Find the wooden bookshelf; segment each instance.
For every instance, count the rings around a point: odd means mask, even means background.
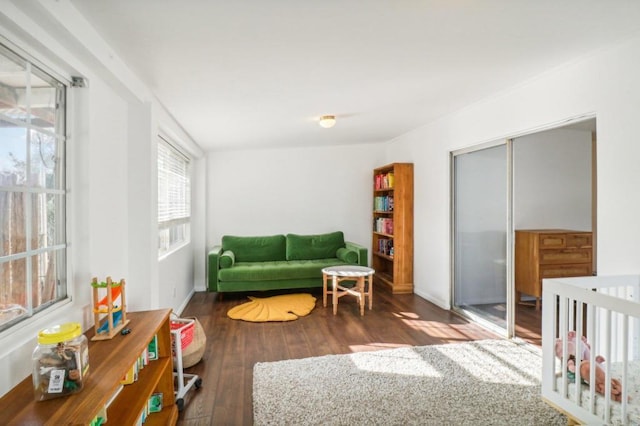
[[[0,424],[58,425],[62,424],[77,425],[89,425],[121,386],[120,382],[156,334],[158,342],[158,359],[150,361],[140,372],[136,382],[124,386],[107,409],[107,424],[122,425],[134,425],[152,393],[160,391],[163,395],[163,411],[148,415],[145,425],[172,425],[177,422],[178,410],[175,404],[170,324],[170,309],[128,313],[130,333],[126,335],[119,334],[108,340],[94,341],[90,340],[94,333],[93,329],[85,333],[89,341],[89,373],[81,392],[67,396],[43,401],[35,402],[31,374],[0,399]]]
[[[374,280],[382,283],[391,287],[393,293],[413,293],[413,163],[393,163],[373,170],[373,195],[374,199],[373,214],[372,266],[375,270]]]

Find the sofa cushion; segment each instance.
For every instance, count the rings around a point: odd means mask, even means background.
[[[286,239],[286,260],[298,260],[336,258],[337,249],[345,247],[343,232],[338,231],[330,233],[313,235],[307,235],[287,234]]]
[[[232,250],[235,256],[235,262],[257,262],[285,260],[286,250],[286,240],[284,235],[262,236],[236,236],[226,235],[222,237],[222,246],[223,250]]]
[[[230,250],[226,250],[220,255],[219,262],[220,268],[229,268],[233,266],[235,262],[235,256],[234,252]]]
[[[219,280],[224,282],[243,281],[264,281],[305,279],[314,278],[322,278],[322,269],[331,266],[343,265],[346,263],[336,258],[323,259],[292,261],[248,262],[236,262],[232,268],[218,270]]]
[[[349,264],[357,264],[358,262],[358,253],[354,250],[349,249],[345,248],[339,248],[337,251],[337,257],[341,260]]]

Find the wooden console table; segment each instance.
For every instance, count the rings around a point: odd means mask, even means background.
[[[163,393],[163,408],[161,412],[148,414],[145,425],[173,425],[177,422],[178,410],[175,404],[170,324],[170,309],[128,313],[130,333],[126,335],[116,335],[111,340],[93,341],[89,339],[95,334],[93,329],[85,333],[89,340],[89,373],[82,389],[79,393],[39,402],[35,402],[31,374],[0,399],[0,425],[89,425],[118,390],[121,380],[133,365],[152,339],[157,335],[158,348],[158,359],[151,361],[140,371],[138,380],[130,385],[124,385],[107,410],[107,420],[109,425],[134,425],[153,392]]]

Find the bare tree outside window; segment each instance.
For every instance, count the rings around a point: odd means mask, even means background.
[[[66,297],[66,252],[64,163],[65,131],[65,85],[16,53],[0,44],[0,331]]]

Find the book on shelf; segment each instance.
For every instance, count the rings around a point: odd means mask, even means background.
[[[157,335],[154,335],[154,337],[148,345],[147,349],[148,353],[148,359],[151,360],[157,360],[158,358],[158,344]]]
[[[162,411],[163,407],[163,393],[159,392],[156,392],[151,395],[148,402],[148,412],[150,413],[154,413]]]
[[[129,369],[125,375],[121,380],[121,384],[126,385],[131,384],[138,380],[138,364],[136,361]]]
[[[147,345],[147,347],[145,347],[136,360],[121,380],[120,383],[124,385],[132,384],[138,380],[139,372],[143,369],[149,364],[150,360],[149,350]],[[151,341],[155,341],[157,346],[157,338]]]
[[[393,254],[393,240],[389,239],[381,239],[379,240],[378,241],[378,252],[384,255],[388,256],[392,256]]]
[[[92,420],[89,424],[89,426],[101,426],[106,423],[107,423],[107,411],[105,407],[102,407],[99,412]]]
[[[389,212],[393,211],[394,203],[393,196],[385,195],[387,196],[378,196],[374,197],[374,211]]]
[[[376,218],[374,224],[374,231],[380,233],[388,234],[389,235],[393,235],[393,219],[391,218]]]
[[[394,188],[395,182],[394,172],[389,172],[387,173],[381,173],[375,175],[374,185],[376,190],[386,189],[390,189]]]

